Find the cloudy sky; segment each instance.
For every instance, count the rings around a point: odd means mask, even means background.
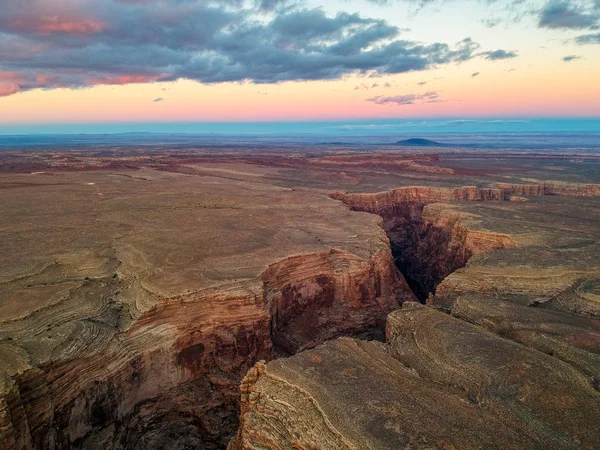
[[[35,123],[326,120],[434,117],[600,117],[600,0],[333,0],[2,0],[0,15],[0,126]]]

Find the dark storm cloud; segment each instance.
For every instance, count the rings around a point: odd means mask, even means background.
[[[505,51],[481,52],[480,45],[468,38],[453,45],[442,43],[424,44],[399,38],[401,30],[385,21],[346,13],[329,16],[321,9],[299,9],[287,0],[225,0],[208,2],[203,0],[30,0],[16,7],[0,9],[0,96],[35,88],[84,87],[100,84],[120,84],[189,79],[205,83],[237,82],[272,83],[287,81],[336,79],[354,73],[376,76],[420,70],[451,63],[458,63],[482,56],[492,59],[489,55]],[[250,8],[258,4],[262,9]]]
[[[584,12],[577,6],[565,1],[551,1],[542,8],[539,14],[539,20],[538,25],[545,28],[582,29],[593,27],[598,22],[598,15]]]
[[[514,58],[518,56],[516,52],[512,51],[507,51],[499,49],[499,50],[485,52],[481,53],[485,58],[485,59],[493,61],[500,60],[509,59]]]
[[[254,5],[260,9],[260,10],[265,11],[273,11],[287,6],[293,4],[293,0],[256,0]]]
[[[367,99],[367,101],[382,105],[388,104],[403,105],[411,105],[417,103],[435,103],[439,102],[439,95],[437,91],[431,91],[421,94],[408,94],[392,96],[378,96],[372,97]]]

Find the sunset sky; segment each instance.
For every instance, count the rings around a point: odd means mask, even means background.
[[[271,0],[3,0],[0,12],[0,132],[35,129],[36,124],[48,124],[279,121],[338,121],[428,118],[539,118],[600,117],[600,0],[573,1],[463,0],[364,0],[355,1]]]

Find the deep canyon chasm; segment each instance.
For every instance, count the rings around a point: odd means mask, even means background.
[[[371,210],[368,203],[352,207],[381,215],[393,247],[383,246],[367,259],[336,249],[290,257],[272,264],[252,284],[240,283],[168,300],[151,308],[139,317],[125,330],[95,349],[94,354],[68,358],[67,349],[62,350],[64,362],[53,361],[20,372],[10,379],[4,403],[3,430],[10,448],[71,448],[154,448],[168,445],[174,448],[224,448],[237,429],[239,405],[239,382],[256,361],[291,355],[339,336],[383,340],[386,316],[407,301],[423,300],[448,273],[465,264],[472,251],[455,231],[456,223],[438,226],[424,220],[423,211],[426,201],[420,198],[391,202]],[[103,298],[99,315],[108,316],[115,326],[127,316],[127,309],[114,300],[125,282],[112,277],[85,281],[85,296],[98,295],[107,289],[112,292]],[[82,324],[82,339],[102,341],[108,333],[106,321],[88,320]],[[156,330],[169,330],[173,340],[172,345],[164,346]]]
[[[98,272],[96,276],[69,275],[75,263],[63,258],[51,265],[40,265],[32,274],[11,280],[24,289],[62,289],[57,302],[3,323],[1,353],[9,365],[1,380],[4,395],[0,400],[0,431],[5,448],[103,448],[126,449],[165,448],[226,448],[248,448],[238,431],[240,403],[240,383],[246,374],[257,377],[255,363],[296,354],[343,335],[385,341],[386,317],[406,302],[436,302],[436,289],[453,272],[466,265],[471,257],[519,246],[508,233],[468,228],[461,212],[444,204],[450,202],[505,202],[513,196],[558,194],[543,187],[504,185],[491,188],[403,188],[377,194],[330,194],[335,201],[319,195],[298,202],[299,197],[285,198],[277,208],[298,216],[288,221],[301,223],[262,253],[262,249],[250,249],[242,265],[234,257],[224,262],[214,255],[200,275],[210,281],[196,289],[165,292],[154,287],[164,279],[173,284],[185,271],[186,259],[163,279],[164,267],[152,273],[147,260],[155,258],[154,265],[170,267],[171,261],[164,262],[137,249],[146,245],[130,233],[130,224],[121,217],[123,194],[136,181],[126,180],[115,193],[104,191],[102,201],[92,205],[89,214],[106,225],[112,251],[81,256]],[[237,220],[201,197],[172,211],[183,218],[189,205],[201,205],[229,225]],[[268,223],[268,214],[252,211],[261,227],[276,230],[290,226],[285,222]],[[343,215],[331,230],[323,226],[320,208],[331,208],[331,216]],[[48,282],[57,272],[71,276],[66,287]],[[274,194],[267,190],[247,194],[240,204]],[[569,190],[566,195],[596,195],[591,186]],[[149,198],[136,194],[125,201],[146,207]],[[166,182],[189,183],[188,177],[165,174]],[[104,188],[96,175],[83,175],[85,181]],[[268,253],[281,242],[290,245],[274,256]],[[304,223],[307,209],[313,207],[314,222]],[[446,286],[443,293],[450,305],[456,300]],[[357,227],[363,247],[354,248]],[[297,211],[288,212],[288,203],[298,201]],[[140,221],[151,221],[139,207]],[[226,205],[233,213],[244,206]],[[253,389],[246,379],[241,391]],[[229,240],[241,232],[234,229]],[[162,208],[158,200],[151,207]]]

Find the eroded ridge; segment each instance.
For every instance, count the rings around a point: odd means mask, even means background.
[[[593,196],[536,195],[528,202],[493,201],[489,202],[437,202],[425,205],[422,215],[439,227],[450,222],[469,233],[486,233],[471,240],[488,244],[464,266],[444,279],[426,305],[408,302],[387,317],[386,343],[340,338],[291,357],[270,362],[245,380],[241,427],[229,450],[297,447],[330,449],[463,448],[549,448],[596,449],[600,436],[596,423],[600,420],[600,300],[598,287],[600,278],[600,199]],[[497,252],[491,242],[505,241]]]
[[[422,305],[407,302],[402,310],[388,316],[386,344],[341,338],[295,356],[258,366],[245,380],[241,427],[229,449],[281,449],[294,447],[329,449],[464,448],[596,448],[600,433],[596,425],[600,412],[600,395],[584,372],[558,359]]]

